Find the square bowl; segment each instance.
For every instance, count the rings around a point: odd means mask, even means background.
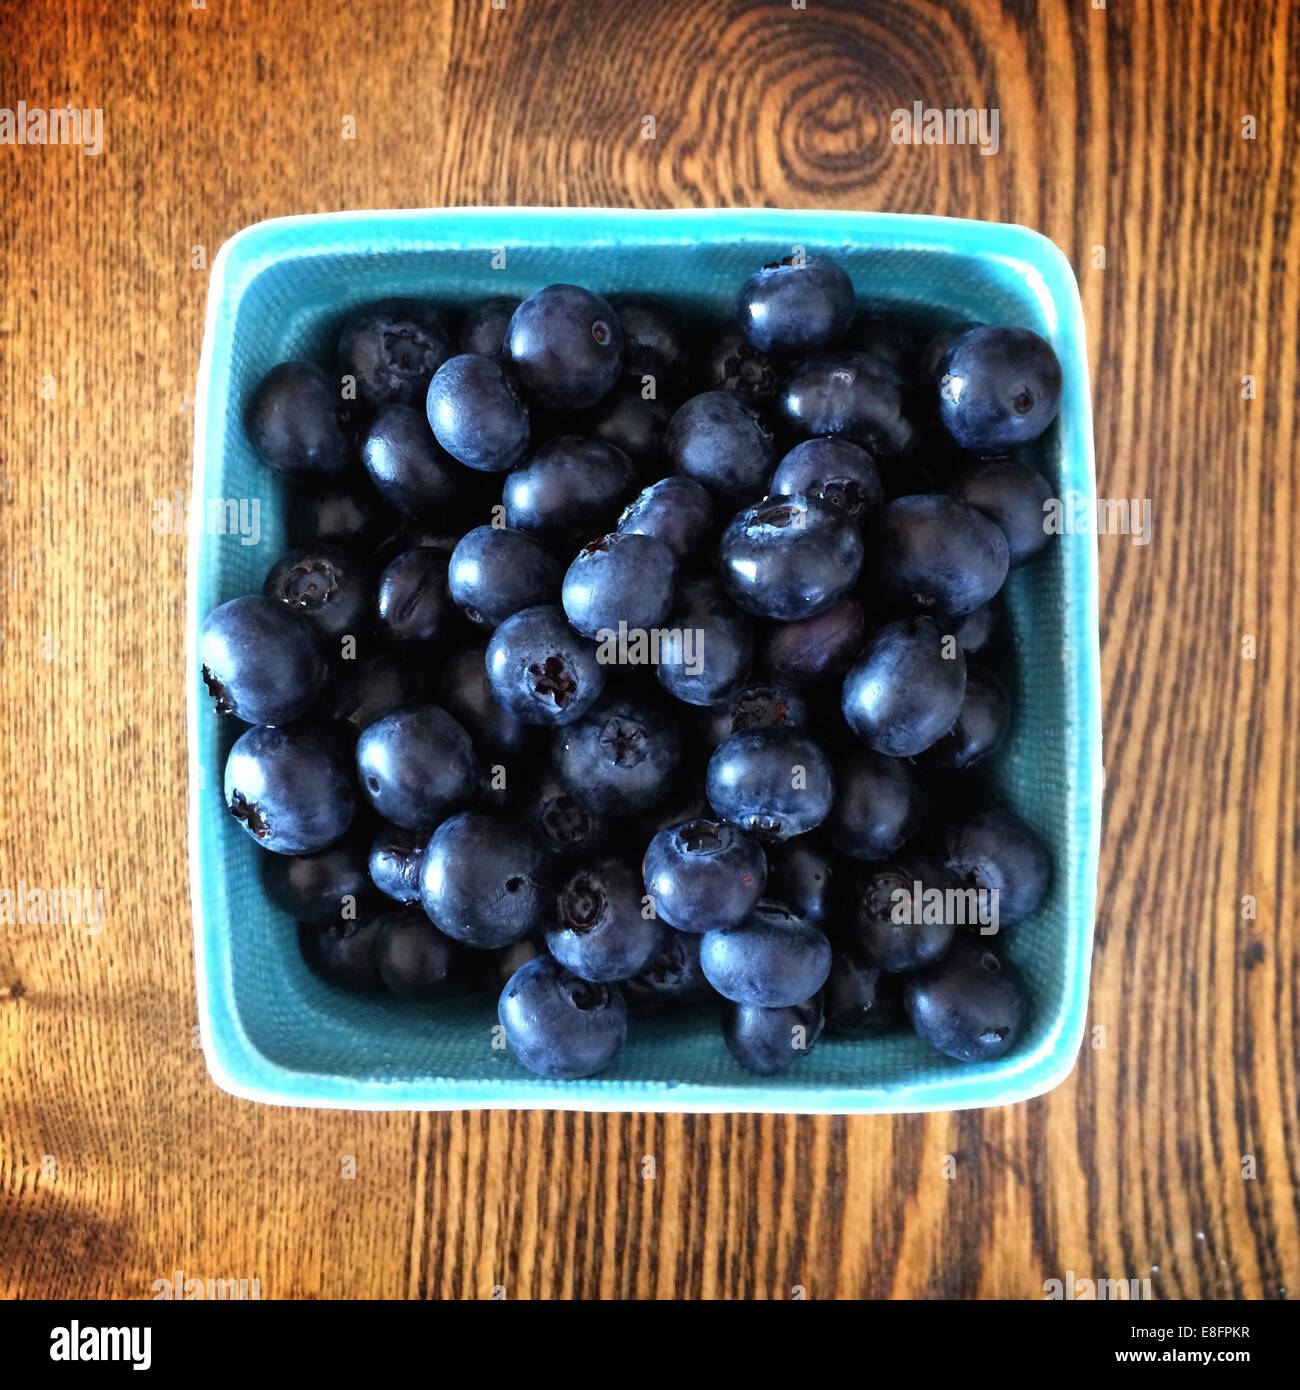
[[[852,277],[859,300],[928,322],[974,320],[1027,325],[1053,344],[1064,373],[1060,416],[1031,455],[1060,498],[1095,496],[1091,412],[1081,305],[1070,265],[1050,240],[1019,226],[921,216],[829,211],[743,210],[449,209],[294,216],[251,225],[224,244],[213,264],[197,393],[193,507],[236,498],[259,502],[261,540],[191,528],[187,590],[189,845],[201,1041],[213,1080],[233,1094],[270,1103],[329,1107],[426,1110],[497,1107],[603,1110],[851,1113],[931,1111],[1006,1104],[1047,1091],[1071,1070],[1085,1027],[1102,800],[1096,541],[1091,533],[1059,535],[1033,565],[1012,572],[1006,588],[1014,632],[1009,678],[1018,695],[1014,729],[991,770],[998,790],[1049,845],[1055,868],[1050,894],[1035,916],[1008,933],[1005,949],[1026,979],[1033,1011],[1014,1050],[994,1063],[966,1065],[935,1053],[907,1030],[873,1040],[828,1039],[782,1076],[753,1076],[731,1059],[710,1010],[680,1019],[636,1023],[617,1062],[595,1078],[566,1083],[533,1076],[494,1041],[495,1009],[490,1000],[423,1005],[350,995],[313,975],[299,953],[294,923],[264,897],[255,846],[225,811],[220,792],[224,759],[236,732],[215,714],[196,675],[199,624],[213,606],[254,591],[284,546],[283,483],[256,460],[242,428],[242,404],[265,371],[286,358],[328,360],[341,318],[361,303],[406,294],[454,305],[491,295],[523,296],[547,282],[574,281],[599,292],[653,293],[723,317],[751,269],[799,247],[835,256]]]

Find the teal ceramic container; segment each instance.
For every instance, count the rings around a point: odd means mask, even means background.
[[[257,499],[260,543],[196,529],[190,540],[186,666],[190,782],[189,839],[199,1017],[204,1054],[215,1082],[232,1093],[268,1103],[376,1109],[534,1108],[851,1113],[928,1111],[1008,1104],[1049,1090],[1071,1071],[1082,1036],[1087,1005],[1102,800],[1096,544],[1092,534],[1063,535],[1007,584],[1015,631],[1010,678],[1018,699],[1015,730],[993,772],[1008,800],[1049,844],[1056,868],[1050,896],[1033,918],[1006,933],[1005,948],[1027,979],[1034,1010],[1014,1052],[996,1063],[966,1067],[935,1053],[908,1032],[858,1043],[828,1038],[789,1072],[774,1078],[751,1075],[730,1058],[713,1014],[638,1024],[613,1068],[594,1079],[558,1083],[533,1076],[495,1043],[493,1003],[423,1006],[346,994],[310,974],[299,953],[294,924],[263,895],[257,848],[224,811],[220,791],[223,762],[236,730],[215,715],[198,677],[197,634],[204,615],[216,604],[259,587],[284,543],[281,485],[255,458],[241,428],[242,404],[265,370],[288,357],[329,358],[341,321],[355,305],[390,295],[415,295],[454,305],[492,294],[524,295],[547,283],[569,280],[599,291],[657,294],[725,314],[749,272],[797,246],[834,255],[852,276],[859,299],[929,320],[999,321],[1029,326],[1052,342],[1065,372],[1060,419],[1037,445],[1035,461],[1061,497],[1094,497],[1092,426],[1084,332],[1077,285],[1066,259],[1050,241],[1023,227],[940,218],[851,212],[452,209],[299,216],[252,225],[226,243],[213,264],[197,395],[193,499]]]

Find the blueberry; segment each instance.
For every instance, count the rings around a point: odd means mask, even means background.
[[[394,907],[380,916],[376,947],[376,958],[379,975],[391,993],[406,1000],[426,1000],[445,994],[454,979],[455,949],[451,940],[437,930],[419,907]]]
[[[887,974],[877,967],[865,965],[850,952],[836,949],[824,991],[825,1021],[827,1030],[841,1036],[859,1038],[880,1036],[894,1026],[901,1014],[900,977]]]
[[[429,547],[420,547],[402,552],[385,567],[379,579],[377,593],[377,616],[379,630],[389,641],[401,645],[430,643],[444,633],[454,611],[447,585],[448,557],[445,552]]]
[[[605,667],[599,663],[595,646],[572,630],[560,608],[540,605],[517,612],[496,627],[486,651],[486,668],[494,696],[506,711],[527,724],[566,725],[580,719],[598,700],[605,684]]]
[[[279,364],[264,376],[252,395],[245,417],[246,432],[260,460],[281,473],[321,477],[343,474],[349,466],[350,446],[340,417],[340,384],[312,363],[294,361]]]
[[[487,761],[511,760],[523,756],[530,747],[530,728],[501,707],[493,695],[487,675],[484,648],[470,645],[439,662],[441,674],[440,702],[468,731],[478,753]]]
[[[1030,330],[1015,327],[985,326],[973,328],[956,339],[945,352],[936,371],[940,420],[957,444],[970,451],[996,452],[1025,444],[1039,437],[1056,418],[1063,380],[1060,365],[1050,344]]]
[[[478,770],[469,734],[445,711],[433,704],[403,707],[378,719],[363,730],[357,742],[356,761],[361,784],[372,806],[381,816],[399,826],[412,830],[431,829],[449,814],[470,803],[478,787]]]
[[[972,610],[994,598],[1007,577],[1009,554],[1006,538],[1000,528],[984,515],[957,499],[932,494],[900,497],[888,503],[874,518],[871,539],[874,574],[883,594],[939,617],[953,617]]]
[[[388,513],[384,503],[363,472],[358,471],[321,486],[305,486],[296,488],[285,513],[286,535],[291,546],[334,544],[359,549],[371,543],[388,522]]]
[[[911,453],[916,443],[915,407],[901,378],[890,367],[866,353],[820,353],[796,365],[784,379],[778,405],[786,424],[803,437],[826,436],[843,437],[864,447],[879,464]]]
[[[449,558],[458,541],[458,534],[436,531],[417,525],[406,524],[383,538],[373,550],[373,567],[379,573],[395,559],[406,551],[424,549],[434,550]]]
[[[956,940],[944,961],[909,976],[904,986],[904,1001],[915,1031],[925,1042],[951,1058],[967,1062],[993,1061],[1005,1055],[1017,1041],[1024,1017],[1024,1002],[1018,974],[984,943],[969,938]]]
[[[383,652],[354,663],[341,663],[342,673],[323,698],[322,714],[327,718],[349,722],[359,730],[400,706],[426,702],[431,694],[431,687],[424,668],[399,655]]]
[[[936,963],[947,953],[956,932],[956,915],[949,911],[948,893],[958,885],[942,864],[925,856],[910,856],[895,863],[883,865],[865,874],[855,889],[845,935],[855,953],[865,963],[892,973],[911,972]]]
[[[712,499],[705,488],[688,477],[672,476],[645,488],[625,509],[618,520],[618,532],[652,536],[664,542],[674,554],[680,566],[687,566],[694,562],[712,534],[715,523],[715,511]]]
[[[855,316],[847,343],[854,349],[870,355],[902,376],[907,377],[914,373],[921,345],[916,334],[909,325],[894,318],[879,315],[871,311],[864,311]]]
[[[384,920],[381,915],[359,919],[325,924],[303,924],[300,928],[300,939],[304,955],[317,970],[331,981],[356,991],[375,991],[382,987],[378,961],[378,943]]]
[[[354,838],[347,838],[314,853],[299,855],[268,854],[261,857],[263,881],[268,895],[274,904],[297,920],[311,922],[342,921],[347,910],[373,895],[362,847]]]
[[[429,387],[426,404],[428,423],[442,448],[466,467],[488,473],[508,471],[523,458],[530,441],[530,414],[507,367],[489,356],[464,354],[450,358],[437,370]]]
[[[498,1016],[507,1041],[521,1063],[532,1071],[547,1078],[574,1079],[589,1076],[609,1066],[623,1046],[627,1031],[627,1008],[617,989],[584,981],[572,975],[549,956],[538,956],[521,967],[505,986],[498,1005]]]
[[[391,299],[372,304],[354,314],[343,328],[338,344],[337,355],[340,374],[353,377],[360,400],[372,406],[398,402],[409,405],[422,405],[431,377],[451,353],[451,336],[442,314],[429,304],[413,299]]]
[[[779,841],[810,831],[824,820],[833,801],[834,786],[830,765],[816,742],[794,730],[769,727],[735,735],[715,749],[708,764],[706,784],[709,801],[718,815],[767,841]]]
[[[817,993],[825,983],[831,964],[831,946],[822,931],[781,904],[764,899],[744,923],[710,931],[701,940],[701,966],[714,990],[737,1003],[777,1008],[799,1004]]]
[[[546,408],[561,411],[578,410],[594,404],[613,387],[622,370],[623,337],[617,314],[606,300],[581,287],[558,283],[535,292],[520,304],[510,321],[505,348],[527,396]]]
[[[458,352],[488,356],[503,362],[505,355],[505,338],[511,318],[520,303],[517,299],[499,296],[477,302],[467,309],[461,321],[457,342]]]
[[[754,644],[754,621],[730,601],[717,578],[710,574],[686,581],[678,586],[677,602],[668,620],[669,639],[660,645],[657,675],[661,685],[677,698],[694,706],[710,706],[734,693],[744,682],[752,660]]]
[[[639,973],[620,983],[620,988],[632,1018],[649,1018],[703,1002],[713,995],[700,965],[700,936],[681,931],[669,930],[657,952]]]
[[[1007,538],[1010,567],[1017,567],[1035,557],[1046,545],[1051,535],[1046,529],[1044,506],[1053,495],[1052,487],[1040,472],[1012,458],[993,458],[981,461],[960,477],[954,492],[960,500],[975,508],[997,524]]]
[[[598,817],[622,817],[646,810],[664,799],[677,772],[681,756],[680,741],[674,720],[658,702],[607,693],[583,718],[554,731],[551,762],[561,783]]]
[[[771,356],[755,347],[739,329],[733,326],[721,331],[711,344],[705,376],[711,389],[732,392],[753,405],[761,405],[775,398],[781,386],[781,368]]]
[[[745,687],[732,696],[726,703],[725,734],[716,741],[721,742],[735,734],[757,729],[779,728],[790,729],[803,729],[807,723],[807,708],[802,698],[790,688],[775,683],[757,683]]]
[[[380,407],[361,439],[360,451],[368,475],[379,493],[402,513],[412,516],[435,515],[452,504],[460,493],[457,464],[437,442],[422,410],[414,406],[394,403]]]
[[[664,439],[664,458],[674,472],[692,479],[706,488],[713,496],[736,501],[763,495],[776,462],[772,434],[753,409],[733,393],[713,390],[690,398],[674,412]]]
[[[771,683],[750,684],[702,713],[701,732],[708,748],[712,750],[735,734],[761,728],[803,728],[807,721],[807,708],[801,697],[788,687]]]
[[[917,361],[918,374],[926,382],[932,382],[937,379],[939,366],[948,350],[956,340],[971,330],[983,326],[976,321],[962,321],[955,323],[948,323],[931,335],[923,347]]]
[[[733,1057],[749,1071],[764,1075],[771,1075],[784,1071],[811,1051],[822,1031],[824,1023],[823,997],[820,992],[808,1000],[790,1006],[768,1007],[724,1001],[722,1008],[722,1029],[725,1042]]]
[[[719,570],[728,593],[737,604],[754,615],[787,621],[809,617],[825,610],[849,590],[857,579],[863,556],[862,541],[851,519],[843,512],[825,502],[795,496],[770,499],[740,512],[724,531],[719,550]]]
[[[1051,861],[1040,839],[1020,819],[1003,809],[990,807],[951,824],[945,838],[945,864],[962,885],[997,894],[998,923],[1002,926],[1018,924],[1033,913],[1045,898],[1051,875]]]
[[[610,301],[618,315],[623,337],[623,372],[636,380],[639,389],[642,377],[653,377],[657,386],[672,389],[681,383],[688,366],[684,328],[677,311],[657,300],[632,296],[614,296]]]
[[[779,463],[771,481],[770,491],[773,496],[803,496],[825,502],[844,512],[855,521],[884,501],[884,489],[874,461],[866,450],[844,438],[817,438],[803,441],[788,452]]]
[[[764,633],[762,663],[774,679],[793,686],[802,687],[842,673],[861,647],[865,628],[865,615],[862,606],[855,599],[844,597],[814,616],[785,623],[774,623]]]
[[[251,837],[264,848],[280,854],[301,855],[324,849],[340,838],[350,827],[357,807],[355,784],[346,759],[346,747],[328,730],[298,723],[290,729],[250,728],[233,744],[225,765],[224,794],[227,808]]]
[[[264,583],[263,593],[303,616],[316,631],[326,652],[337,649],[340,639],[346,636],[359,637],[370,630],[372,615],[371,580],[366,568],[355,556],[339,547],[319,544],[290,551],[273,566]]]
[[[736,311],[737,322],[750,341],[763,352],[806,353],[833,346],[846,334],[854,315],[854,290],[848,275],[830,259],[820,256],[790,257],[764,267],[746,281],[739,294]]]
[[[485,628],[493,628],[522,609],[552,603],[559,597],[562,571],[558,561],[541,541],[524,531],[506,527],[480,526],[468,532],[457,544],[451,556],[448,580],[451,596],[469,620]]]
[[[210,613],[201,627],[198,646],[203,680],[219,714],[233,714],[251,724],[286,724],[303,714],[315,699],[325,678],[325,662],[315,630],[301,615],[266,596],[243,596],[221,605]]]
[[[572,856],[597,848],[605,838],[605,824],[564,786],[552,771],[544,771],[530,786],[524,798],[523,813],[525,821],[543,845],[549,857]]]
[[[507,946],[477,953],[467,962],[472,966],[477,964],[479,980],[497,996],[515,973],[530,960],[547,954],[544,941],[537,932]]]
[[[950,731],[918,757],[919,764],[929,772],[959,772],[977,765],[999,748],[1006,734],[1010,717],[1009,699],[1001,682],[990,673],[970,672],[968,676],[962,705],[956,722]]]
[[[931,618],[915,618],[886,624],[871,636],[862,655],[844,679],[842,698],[843,716],[856,735],[873,751],[895,757],[913,756],[928,748],[952,728],[960,711],[966,683],[966,659],[953,639],[947,638]]]
[[[565,574],[562,587],[562,605],[572,627],[591,639],[604,632],[618,633],[622,628],[644,632],[662,625],[670,612],[674,596],[677,566],[675,556],[665,543],[653,537],[627,532],[615,532],[584,544]]]
[[[451,817],[440,824],[427,845],[421,866],[421,901],[427,915],[442,932],[467,945],[481,950],[504,947],[525,937],[541,924],[544,906],[544,856],[540,845],[526,828],[511,818],[469,811]]]
[[[832,915],[835,902],[836,865],[834,857],[812,836],[805,835],[772,847],[768,854],[769,872],[767,893],[810,921],[821,924]]]
[[[845,758],[836,762],[836,795],[823,829],[836,849],[854,859],[868,862],[884,859],[896,852],[916,832],[923,808],[923,795],[919,782],[905,761],[864,750],[855,750]]]
[[[617,448],[599,439],[561,435],[540,446],[526,462],[506,476],[502,499],[508,524],[552,542],[579,542],[607,531],[636,489],[636,477],[630,461]]]
[[[380,892],[399,903],[414,903],[420,901],[420,875],[423,856],[428,837],[426,832],[408,830],[392,824],[385,824],[374,838],[369,853],[367,866],[370,880]]]
[[[638,470],[649,470],[656,466],[672,412],[664,402],[657,398],[645,399],[641,385],[625,377],[586,417],[587,432],[624,453]]]
[[[544,932],[549,951],[562,966],[581,978],[601,984],[626,979],[643,971],[664,945],[665,927],[643,903],[642,879],[633,866],[621,858],[605,858],[574,872],[555,895],[554,922]]]
[[[644,859],[644,885],[659,918],[678,931],[696,933],[737,925],[749,918],[761,897],[767,878],[767,860],[758,844],[727,823],[697,818],[658,832],[651,841]]]
[[[1007,625],[1005,600],[1000,593],[997,597],[965,614],[944,621],[943,626],[945,633],[953,635],[966,655],[987,655],[998,647],[1006,636]]]

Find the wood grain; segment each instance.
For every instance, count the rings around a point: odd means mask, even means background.
[[[1300,10],[1287,3],[1089,6],[1086,0],[831,3],[552,3],[542,0],[293,5],[0,2],[0,105],[103,107],[105,150],[0,147],[0,536],[5,550],[0,600],[0,884],[103,889],[105,928],[0,927],[0,1292],[145,1298],[159,1277],[257,1277],[264,1297],[676,1297],[1041,1296],[1047,1277],[1149,1277],[1154,1296],[1277,1298],[1300,1288],[1297,1085],[1297,488]],[[1051,1096],[1005,1111],[891,1120],[487,1114],[417,1116],[291,1112],[241,1103],[215,1089],[192,1045],[194,990],[184,848],[183,537],[154,534],[150,501],[186,489],[206,274],[190,264],[248,222],[283,213],[365,207],[495,203],[859,207],[1015,220],[1045,230],[1077,266],[1088,322],[1102,493],[1153,500],[1153,541],[1101,540],[1107,808],[1091,1018],[1105,1038]],[[913,102],[1000,110],[1000,152],[891,144],[888,113]]]

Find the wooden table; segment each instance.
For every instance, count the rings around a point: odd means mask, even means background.
[[[1048,1277],[1149,1277],[1154,1296],[1276,1298],[1299,1289],[1297,1062],[1297,584],[1300,10],[1289,4],[896,3],[551,3],[541,0],[289,5],[150,3],[53,0],[0,13],[0,105],[102,107],[104,150],[0,146],[0,534],[3,538],[0,884],[103,889],[104,931],[24,924],[0,928],[0,1293],[147,1298],[160,1277],[258,1278],[263,1297],[585,1297],[996,1296],[1040,1298]],[[183,536],[155,534],[151,501],[187,490],[206,263],[246,223],[291,211],[504,203],[841,207],[935,212],[1029,223],[1058,241],[1077,269],[1088,319],[1101,493],[1153,501],[1152,543],[1101,540],[1107,809],[1091,1018],[1104,1040],[1053,1095],[1008,1110],[888,1120],[312,1113],[257,1107],[219,1092],[194,1047],[195,1003],[185,852]],[[891,143],[890,112],[913,105],[998,109],[999,151]]]

